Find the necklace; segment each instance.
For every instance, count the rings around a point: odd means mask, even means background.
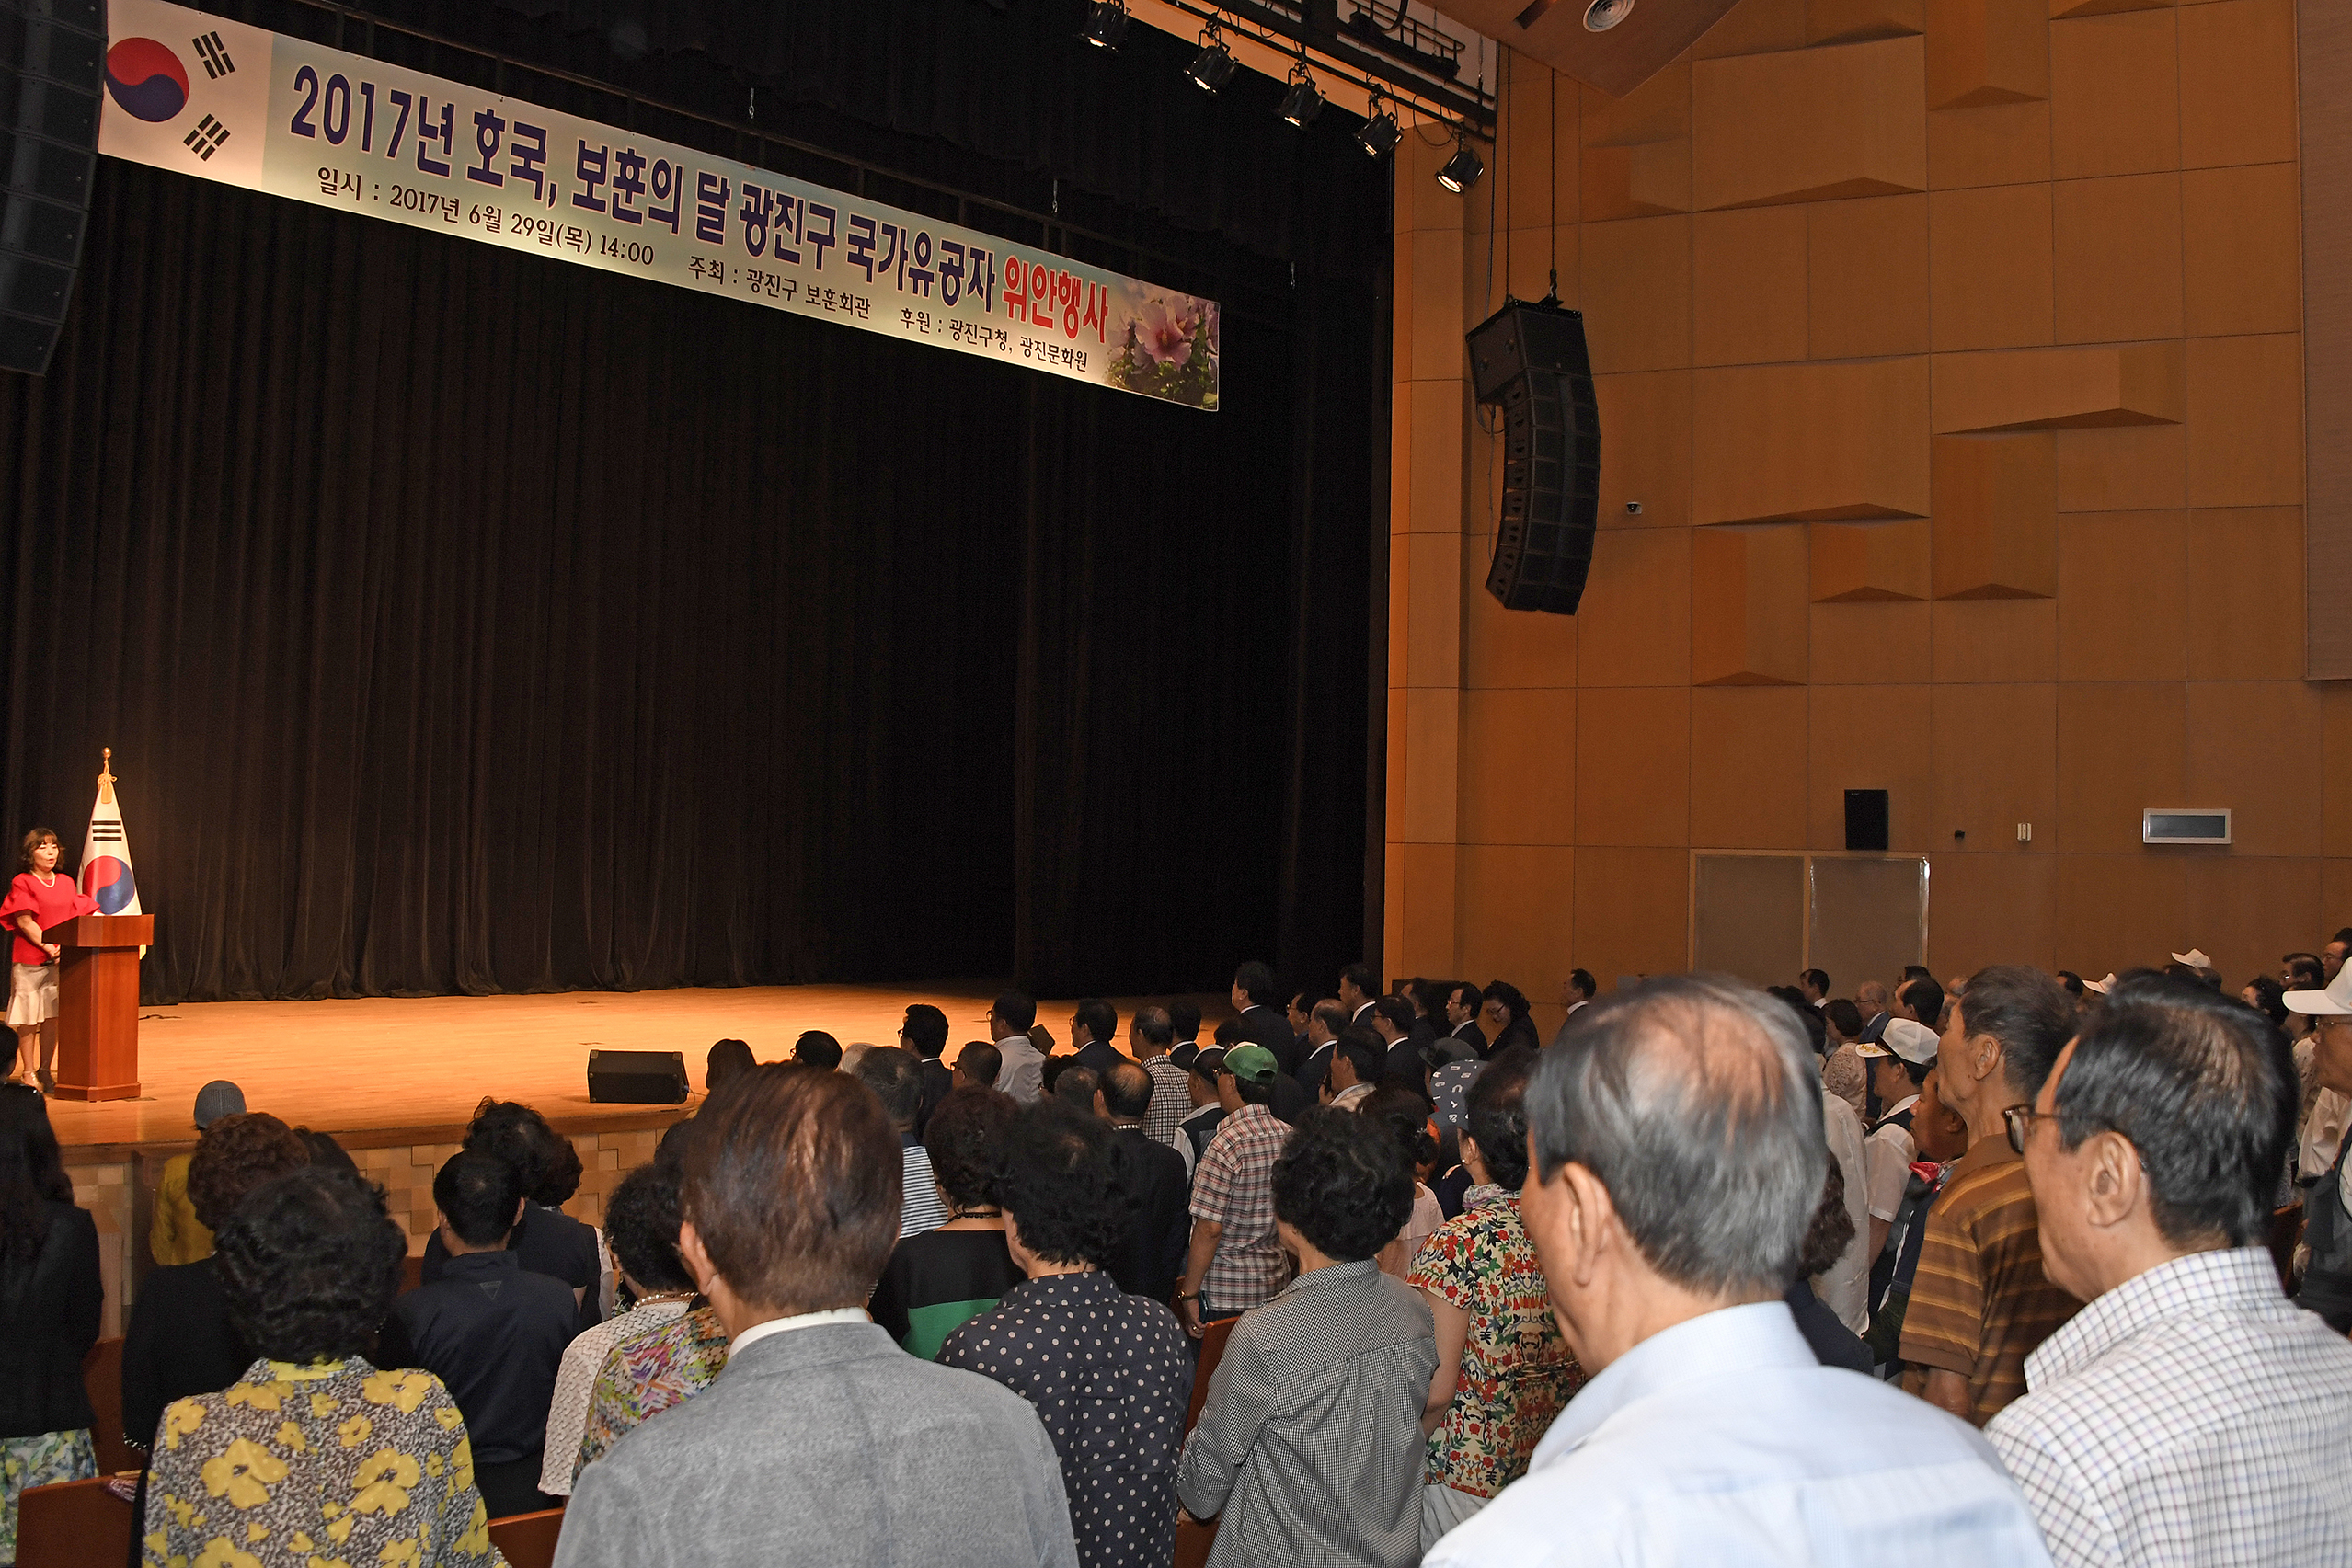
[[[691,1290],[678,1290],[641,1296],[636,1299],[634,1307],[638,1308],[660,1302],[672,1301],[682,1301],[691,1299],[694,1292]]]
[[[53,872],[44,877],[36,868],[32,874],[43,887],[52,887],[57,879],[57,875]]]

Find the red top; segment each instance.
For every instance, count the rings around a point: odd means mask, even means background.
[[[5,922],[13,937],[11,953],[14,963],[33,966],[46,965],[53,961],[43,948],[27,940],[16,924],[16,915],[29,912],[44,933],[80,916],[99,912],[97,902],[81,892],[73,877],[60,871],[47,887],[30,871],[19,874],[11,883],[5,901],[0,901],[0,922]]]

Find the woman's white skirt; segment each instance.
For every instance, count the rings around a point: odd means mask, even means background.
[[[38,966],[11,964],[11,990],[6,1023],[11,1029],[35,1026],[58,1016],[58,965],[53,963]]]

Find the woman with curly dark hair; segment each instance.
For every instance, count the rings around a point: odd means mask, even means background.
[[[958,1088],[943,1100],[926,1127],[924,1143],[948,1219],[942,1226],[897,1242],[870,1298],[868,1312],[904,1349],[926,1359],[935,1359],[947,1335],[969,1320],[992,1308],[1023,1276],[1006,1247],[1002,1207],[996,1202],[998,1158],[1020,1108],[1011,1096],[992,1089]]]
[[[239,1380],[256,1356],[231,1321],[217,1257],[211,1254],[197,1262],[157,1268],[141,1284],[122,1349],[121,1427],[126,1442],[143,1455],[151,1449],[163,1411],[172,1401],[190,1395],[218,1391]],[[210,1123],[189,1162],[186,1189],[197,1220],[210,1232],[217,1232],[247,1193],[275,1177],[310,1164],[309,1145],[282,1121],[264,1112],[225,1116]]]
[[[253,1188],[218,1228],[216,1255],[231,1322],[258,1357],[226,1391],[182,1399],[167,1406],[158,1427],[143,1533],[150,1562],[403,1562],[427,1568],[496,1562],[464,1422],[448,1392],[430,1372],[376,1369],[363,1356],[399,1288],[407,1239],[386,1211],[381,1192],[348,1172],[304,1165]]]
[[[1178,1466],[1178,1497],[1193,1517],[1222,1516],[1216,1540],[1220,1563],[1270,1565],[1312,1562],[1409,1568],[1420,1560],[1421,1415],[1438,1364],[1431,1313],[1417,1293],[1380,1271],[1373,1260],[1412,1211],[1412,1184],[1391,1134],[1371,1118],[1326,1107],[1308,1114],[1273,1164],[1272,1198],[1280,1243],[1297,1258],[1299,1277],[1275,1299],[1243,1314],[1210,1381],[1205,1405]]]
[[[1082,1568],[1165,1566],[1173,1553],[1176,1507],[1174,1481],[1193,1374],[1189,1345],[1173,1313],[1163,1303],[1123,1293],[1104,1269],[1141,1217],[1116,1133],[1107,1122],[1065,1104],[1047,1100],[1024,1110],[1004,1142],[996,1188],[1009,1254],[1027,1276],[992,1309],[967,1322],[947,1337],[937,1359],[1002,1382],[1032,1403],[1056,1449]]]
[[[102,1294],[96,1227],[90,1214],[75,1207],[41,1094],[30,1084],[0,1084],[0,1562],[14,1562],[17,1498],[24,1487],[94,1477],[93,1412],[82,1379],[82,1359],[98,1339]]]
[[[1482,1003],[1479,1017],[1491,1043],[1486,1054],[1489,1059],[1511,1045],[1523,1045],[1532,1049],[1540,1049],[1543,1044],[1532,1021],[1532,1005],[1519,988],[1503,979],[1491,980],[1481,991]]]
[[[523,1270],[557,1278],[573,1288],[582,1329],[595,1325],[603,1315],[602,1285],[608,1269],[603,1241],[597,1229],[563,1212],[560,1207],[577,1193],[584,1170],[577,1149],[534,1107],[485,1097],[478,1104],[461,1144],[465,1150],[492,1154],[516,1171],[526,1200],[522,1219],[507,1242]],[[437,1231],[428,1239],[421,1266],[421,1282],[430,1284],[442,1277],[449,1254]]]

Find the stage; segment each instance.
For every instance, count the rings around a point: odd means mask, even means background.
[[[98,1145],[121,1149],[191,1142],[193,1096],[205,1082],[223,1077],[241,1085],[248,1106],[335,1136],[350,1147],[453,1141],[484,1094],[531,1104],[574,1136],[626,1127],[659,1127],[691,1110],[702,1093],[705,1053],[717,1038],[743,1038],[763,1062],[786,1059],[799,1032],[821,1028],[843,1043],[895,1045],[906,1005],[929,1001],[949,1018],[949,1060],[964,1041],[984,1037],[993,986],[972,984],[821,986],[301,1001],[196,1003],[143,1010],[139,1034],[141,1097],[92,1104],[52,1098],[49,1114],[68,1153]],[[682,1051],[694,1093],[685,1107],[592,1104],[587,1099],[586,1053],[595,1047]],[[1066,1042],[1072,1001],[1041,1001],[1038,1016]],[[1137,999],[1119,1000],[1123,1026]]]

